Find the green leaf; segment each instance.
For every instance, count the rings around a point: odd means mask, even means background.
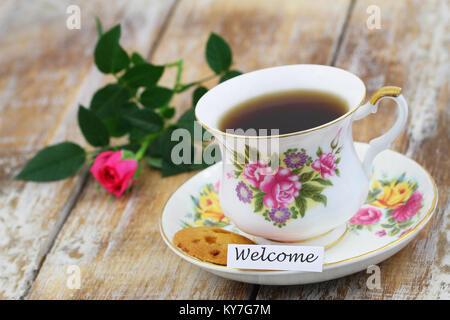
[[[97,43],[94,54],[94,59],[97,66],[100,71],[107,74],[116,73],[128,67],[129,63],[129,58],[127,54],[124,50],[119,44],[119,40],[121,32],[121,28],[119,24],[107,32],[102,34],[102,35]]]
[[[200,99],[208,90],[206,87],[200,86],[194,90],[192,97],[192,105],[195,109],[196,105]]]
[[[389,222],[394,225],[397,221],[397,219],[392,217],[388,219],[388,223]]]
[[[311,181],[317,182],[323,185],[328,186],[332,186],[333,184],[330,180],[326,180],[321,178],[316,178]]]
[[[232,61],[232,53],[230,48],[226,41],[221,37],[215,33],[211,32],[207,42],[206,49],[206,58],[209,65],[212,70],[217,74],[221,73],[228,70],[231,65]]]
[[[121,137],[130,132],[132,127],[128,121],[123,116],[135,110],[139,110],[139,107],[135,103],[131,102],[127,102],[122,106],[117,114],[109,118],[102,120],[107,129],[111,137]]]
[[[406,173],[407,172],[403,172],[399,178],[397,180],[398,182],[402,182],[405,181]]]
[[[299,179],[302,183],[310,180],[315,173],[315,171],[312,171],[308,172],[301,174]]]
[[[409,222],[408,220],[403,222],[402,222],[398,224],[399,227],[403,229],[408,227],[412,225],[415,222],[411,220]]]
[[[242,74],[243,73],[237,70],[231,70],[227,72],[220,78],[219,83],[221,83],[228,80],[233,78]]]
[[[314,201],[319,202],[324,204],[324,206],[327,206],[327,197],[325,195],[319,194],[315,194],[311,197]]]
[[[60,180],[68,177],[76,173],[81,167],[84,164],[86,156],[85,152],[81,147],[74,143],[68,142],[64,142],[51,146],[47,147],[38,152],[25,166],[16,178],[20,180],[42,182],[46,182]]]
[[[289,155],[289,154],[297,152],[299,150],[296,148],[290,148],[288,149],[284,152],[285,156]]]
[[[131,127],[130,131],[129,132],[129,142],[139,144],[143,142],[142,141],[147,135],[148,134],[144,131],[136,127]],[[126,120],[129,126],[131,126],[131,124]],[[151,150],[155,150],[152,147],[148,149]]]
[[[103,123],[96,114],[92,111],[83,107],[81,104],[78,111],[78,123],[81,130],[85,138],[91,145],[96,147],[105,146],[109,145],[109,134],[107,129]]]
[[[390,236],[393,236],[399,233],[400,231],[400,229],[396,228],[393,229],[388,232],[389,237]]]
[[[104,119],[112,117],[116,115],[120,109],[125,103],[129,98],[128,92],[125,88],[118,84],[109,84],[102,88],[97,91],[94,95],[91,101],[90,109],[95,112],[100,119]]]
[[[145,158],[146,163],[151,166],[155,168],[160,169],[162,168],[162,158],[158,157],[159,158],[150,157],[146,157],[148,158]]]
[[[254,204],[255,204],[254,208],[254,212],[260,212],[264,207],[263,203],[263,199],[265,195],[265,193],[257,193],[255,196],[255,200]]]
[[[323,152],[320,146],[319,145],[319,147],[317,151],[316,154],[319,158],[323,153]]]
[[[340,173],[339,169],[335,169],[335,172],[338,177],[340,177]]]
[[[103,33],[102,25],[100,20],[97,16],[95,17],[97,32],[99,37],[101,37]]]
[[[195,115],[195,113],[194,109],[190,108],[183,113],[178,120],[178,122],[183,122],[194,121],[196,120]]]
[[[164,122],[160,115],[151,110],[147,109],[140,109],[131,112],[123,117],[129,121],[129,123],[133,126],[147,133],[147,134],[151,133],[155,133],[159,131],[163,128]]]
[[[233,164],[236,169],[237,170],[234,172],[239,172],[239,176],[240,175],[243,169],[243,165],[242,167],[238,162],[233,162]]]
[[[172,148],[179,142],[175,141],[171,141],[171,135],[173,131],[177,127],[173,127],[166,130],[162,135],[161,141],[165,142],[161,145],[162,153],[162,176],[165,177],[174,175],[191,170],[190,165],[188,164],[175,164],[172,162],[171,155]],[[192,149],[190,154],[193,154]]]
[[[164,107],[160,109],[160,113],[164,119],[172,119],[175,114],[175,108],[169,107]]]
[[[162,107],[168,104],[173,95],[173,91],[168,88],[155,86],[157,87],[147,88],[141,95],[140,100],[144,107],[153,109]]]
[[[123,149],[121,150],[122,154],[122,158],[120,159],[125,160],[132,159],[136,159],[136,154],[132,151],[125,149]]]
[[[307,206],[306,199],[300,196],[299,196],[295,198],[295,202],[297,207],[299,211],[300,216],[303,218],[305,214]]]
[[[292,219],[296,219],[298,217],[299,213],[296,209],[295,207],[292,207],[290,208],[291,216]]]
[[[161,77],[164,71],[164,66],[155,66],[148,63],[141,63],[136,65],[135,65],[126,71],[122,77],[120,78],[120,82],[132,88],[145,87],[149,88],[155,86]]]
[[[133,52],[130,58],[134,66],[136,66],[142,64],[146,64],[147,62],[139,53],[135,52]]]
[[[301,188],[300,191],[301,195],[302,195],[305,197],[311,198],[312,196],[316,194],[320,194],[322,192],[324,188],[322,187],[316,186],[309,183],[304,183]]]

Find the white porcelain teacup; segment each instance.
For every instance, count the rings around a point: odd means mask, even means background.
[[[223,166],[220,188],[220,204],[226,216],[244,232],[267,239],[286,242],[304,241],[324,235],[337,228],[342,228],[364,202],[367,196],[372,162],[377,153],[387,148],[403,128],[407,120],[408,108],[399,87],[385,87],[378,90],[366,104],[362,104],[366,94],[365,84],[356,75],[338,68],[319,65],[291,65],[258,70],[231,79],[211,89],[198,102],[195,112],[197,120],[218,140],[222,152]],[[321,126],[302,131],[274,136],[250,136],[231,134],[219,130],[220,120],[230,109],[247,100],[267,94],[299,89],[316,90],[332,93],[344,98],[349,108],[343,116]],[[355,153],[352,134],[352,122],[377,111],[378,102],[383,98],[392,98],[397,104],[397,119],[393,127],[383,135],[371,141],[369,149],[362,164]]]

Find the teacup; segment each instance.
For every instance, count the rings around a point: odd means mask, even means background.
[[[283,242],[305,241],[319,237],[344,226],[364,202],[368,193],[372,161],[379,152],[387,148],[400,132],[406,123],[408,112],[407,104],[398,87],[382,87],[364,104],[366,89],[362,80],[352,73],[335,67],[305,64],[268,68],[241,75],[218,85],[210,90],[199,100],[195,112],[197,120],[214,135],[221,148],[223,163],[220,187],[220,204],[225,215],[239,228],[246,233],[267,239]],[[274,136],[248,136],[224,132],[219,129],[219,124],[224,115],[236,105],[262,95],[297,89],[318,90],[338,95],[347,101],[348,109],[344,115],[328,123],[307,130]],[[392,98],[397,104],[397,121],[386,133],[370,142],[370,146],[362,163],[357,156],[353,145],[352,122],[377,111],[378,102],[384,98]]]

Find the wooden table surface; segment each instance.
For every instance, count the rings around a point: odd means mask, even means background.
[[[405,1],[375,0],[294,0],[290,1],[232,0],[162,0],[158,1],[120,0],[109,1],[55,0],[26,1],[0,0],[0,298],[16,299],[366,299],[450,299],[450,269],[449,140],[450,130],[449,115],[450,25],[448,0]],[[364,271],[336,280],[301,286],[259,286],[226,280],[201,270],[176,256],[164,243],[159,233],[158,220],[165,203],[173,192],[196,172],[182,174],[163,179],[158,171],[147,168],[131,192],[118,201],[99,188],[93,178],[85,173],[64,181],[44,184],[19,182],[12,178],[41,147],[66,140],[86,145],[77,125],[76,115],[79,103],[88,104],[93,93],[109,79],[98,71],[93,62],[93,51],[97,38],[94,16],[100,16],[106,30],[119,22],[123,25],[121,42],[128,52],[138,51],[157,65],[184,58],[183,82],[188,82],[210,74],[204,58],[204,49],[210,30],[221,34],[233,48],[235,67],[245,72],[271,66],[302,63],[329,64],[349,70],[365,80],[369,95],[384,85],[402,86],[410,107],[409,125],[391,147],[422,164],[435,179],[439,189],[439,203],[434,218],[406,248],[381,264],[381,289],[367,289],[368,274]],[[392,123],[392,105],[384,102],[378,113],[354,124],[354,140],[366,142],[385,131]],[[67,7],[72,4],[81,6],[81,30],[66,29]],[[67,268],[77,264],[81,271],[81,289],[69,289]],[[367,26],[371,4],[380,8],[381,28],[370,30]],[[190,107],[190,91],[175,98],[179,113]],[[171,82],[170,74],[162,80]]]

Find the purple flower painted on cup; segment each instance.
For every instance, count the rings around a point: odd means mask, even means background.
[[[284,160],[283,160],[287,167],[290,168],[298,168],[303,166],[306,162],[308,158],[308,155],[302,152],[298,152],[296,153],[292,153],[288,154]]]
[[[252,198],[253,198],[253,193],[243,181],[239,182],[236,188],[236,192],[239,199],[241,201],[245,203],[250,203]]]
[[[264,161],[260,160],[258,162],[250,163],[245,166],[242,173],[243,177],[247,180],[247,182],[255,188],[259,188],[260,184],[264,179],[266,175],[270,175],[273,174],[273,170],[269,167],[268,167]]]
[[[335,170],[337,167],[335,155],[332,153],[323,153],[320,157],[313,162],[311,166],[314,170],[319,171],[320,171],[322,178],[327,179],[330,177],[335,175]]]
[[[266,193],[263,199],[263,203],[266,207],[275,208],[282,207],[287,208],[295,199],[299,195],[299,191],[302,186],[298,176],[291,173],[289,169],[285,168],[279,168],[275,175],[266,176],[260,186],[261,190]]]
[[[273,208],[269,213],[269,215],[272,221],[280,223],[286,222],[285,221],[290,218],[291,214],[289,210],[288,209],[283,207],[278,207],[280,208]]]

